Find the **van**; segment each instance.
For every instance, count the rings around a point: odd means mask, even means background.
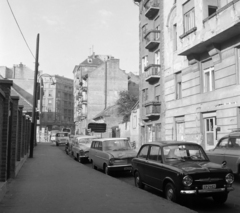
[[[62,144],[65,145],[69,142],[69,133],[65,132],[59,132],[57,133],[56,134],[56,146],[58,146]]]

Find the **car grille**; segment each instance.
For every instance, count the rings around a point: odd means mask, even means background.
[[[201,188],[203,184],[216,184],[217,188],[220,187],[222,187],[225,183],[226,185],[225,178],[226,173],[205,173],[199,174],[200,173],[192,175],[190,176],[193,178],[193,182],[194,186]]]

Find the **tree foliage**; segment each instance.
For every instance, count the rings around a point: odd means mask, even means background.
[[[119,99],[117,100],[118,110],[118,114],[122,116],[123,116],[123,122],[126,122],[130,120],[130,118],[131,110],[135,103],[137,102],[138,98],[138,97],[133,95],[127,91],[121,91],[119,94]]]

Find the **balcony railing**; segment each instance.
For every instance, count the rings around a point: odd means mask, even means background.
[[[159,10],[160,4],[158,0],[145,0],[144,4],[145,10],[146,8],[145,16],[149,19],[153,19],[158,14]]]
[[[145,80],[150,83],[152,83],[159,80],[160,79],[161,69],[161,65],[156,64],[152,64],[148,66],[145,69]]]
[[[159,118],[161,111],[161,103],[157,101],[152,101],[145,103],[146,115],[149,119]]]
[[[145,36],[146,42],[146,46],[144,47],[150,51],[157,48],[159,46],[160,42],[160,30],[151,30],[147,32]]]

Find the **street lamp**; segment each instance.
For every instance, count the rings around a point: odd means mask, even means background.
[[[51,83],[52,81],[51,85],[55,85],[56,84],[53,79],[53,76],[50,75],[46,73],[42,74],[38,76],[40,83],[40,98],[39,113],[39,141],[40,139],[40,133],[42,122],[42,104],[43,88],[44,86],[43,85],[44,81],[43,83],[43,78],[41,77],[50,77]]]

